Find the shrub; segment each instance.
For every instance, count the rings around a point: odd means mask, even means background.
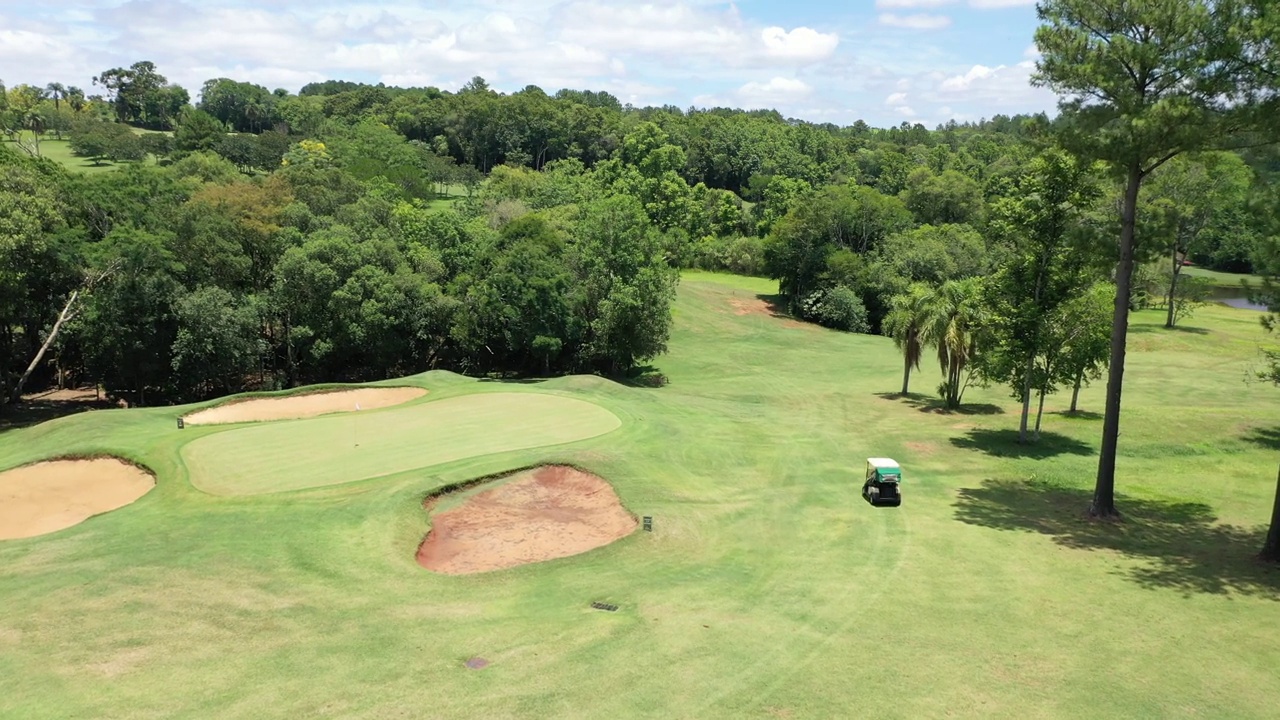
[[[743,275],[760,276],[764,271],[764,239],[757,237],[727,237],[709,236],[703,238],[694,245],[688,265],[700,269],[715,271],[726,271]]]
[[[866,333],[870,330],[866,309],[860,297],[852,290],[842,285],[833,288],[820,290],[806,297],[801,304],[803,316],[824,326],[849,332]]]

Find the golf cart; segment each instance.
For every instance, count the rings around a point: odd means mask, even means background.
[[[901,468],[896,461],[886,458],[868,458],[867,462],[866,477],[862,491],[863,497],[873,506],[897,507],[901,505],[901,494],[899,485],[901,480]]]

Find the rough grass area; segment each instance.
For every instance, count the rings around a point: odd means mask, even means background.
[[[242,430],[174,427],[182,408],[93,412],[0,434],[0,469],[56,454],[110,452],[143,461],[158,474],[158,487],[131,506],[43,538],[0,544],[0,717],[109,717],[333,717],[667,717],[671,718],[954,717],[1273,717],[1280,652],[1280,573],[1250,561],[1270,512],[1280,438],[1280,389],[1243,382],[1264,337],[1255,313],[1207,306],[1180,331],[1165,332],[1158,310],[1135,316],[1118,469],[1122,524],[1093,524],[1082,518],[1096,466],[1102,387],[1086,389],[1079,417],[1062,416],[1070,397],[1051,398],[1044,443],[1027,449],[1009,441],[1016,405],[1000,387],[969,392],[965,412],[943,413],[930,397],[939,375],[927,362],[909,398],[897,398],[901,361],[889,340],[820,330],[771,315],[768,281],[696,274],[681,285],[670,352],[653,364],[668,381],[662,388],[624,386],[588,377],[499,386],[437,372],[409,380],[432,391],[422,408],[482,391],[554,393],[605,407],[625,422],[617,431],[570,445],[505,451],[358,483],[256,497],[214,497],[192,488],[182,446]],[[568,463],[607,477],[630,512],[655,519],[653,528],[582,555],[483,575],[449,578],[419,568],[412,552],[428,528],[420,502],[436,487],[540,463]],[[892,456],[904,464],[904,506],[872,510],[858,495],[865,457]],[[331,434],[335,464],[345,434],[314,419],[290,425]],[[243,436],[231,444],[271,446],[289,438]],[[431,443],[432,430],[401,434],[397,443]]]
[[[425,471],[449,462],[508,451],[556,445],[603,435],[620,427],[620,420],[603,407],[577,399],[546,394],[501,392],[471,394],[394,410],[356,412],[308,420],[263,424],[204,437],[185,446],[181,453],[195,487],[218,495],[250,495],[340,484],[421,469]]]
[[[52,134],[46,139],[42,140],[40,144],[40,155],[54,161],[73,171],[91,173],[106,172],[121,166],[119,164],[104,160],[99,164],[95,164],[91,159],[78,156],[72,152],[69,141],[53,139]],[[4,139],[4,147],[13,151],[26,154],[23,150],[17,147],[16,143]],[[151,165],[155,162],[153,157],[149,156],[144,162]],[[152,131],[133,129],[136,134],[145,134]]]

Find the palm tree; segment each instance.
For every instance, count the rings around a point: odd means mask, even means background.
[[[890,310],[883,322],[883,332],[892,338],[904,357],[904,374],[901,394],[905,396],[909,391],[909,382],[912,368],[919,370],[925,339],[927,312],[933,296],[933,290],[925,285],[917,283],[912,285],[907,292],[894,296],[890,302]]]
[[[966,372],[970,363],[977,355],[981,313],[979,300],[980,282],[978,278],[947,281],[932,295],[926,307],[924,340],[926,344],[936,346],[944,380],[938,390],[947,407],[954,409],[960,406],[963,394],[971,379]]]
[[[52,82],[47,85],[45,89],[55,102],[55,111],[60,110],[60,103],[61,99],[65,98],[67,94],[67,88],[63,85],[56,82]]]
[[[64,96],[74,112],[79,113],[85,106],[86,102],[86,98],[83,90],[78,87],[71,86],[66,88]]]

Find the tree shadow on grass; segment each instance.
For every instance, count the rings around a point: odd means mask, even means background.
[[[1078,410],[1074,412],[1068,411],[1061,411],[1050,413],[1050,414],[1071,420],[1076,420],[1095,421],[1103,419],[1104,415],[1098,412]]]
[[[1211,332],[1207,328],[1196,327],[1176,326],[1173,328],[1167,328],[1162,324],[1135,324],[1130,326],[1130,332],[1143,334],[1165,332],[1172,332],[1196,335],[1207,335]]]
[[[1118,570],[1120,574],[1147,589],[1173,589],[1188,595],[1195,593],[1216,594],[1240,593],[1280,601],[1280,568],[1255,559],[1267,533],[1264,527],[1251,529],[1218,523],[1212,509],[1203,503],[1160,501],[1117,495],[1116,504],[1125,519],[1121,522],[1090,520],[1085,513],[1093,495],[1086,490],[1061,488],[1037,482],[987,480],[978,488],[961,488],[954,506],[957,521],[998,530],[1030,532],[1050,536],[1056,544],[1072,549],[1115,551],[1143,564]]]
[[[51,420],[83,412],[115,408],[113,404],[104,400],[87,400],[79,399],[69,400],[45,399],[38,396],[27,396],[20,403],[0,405],[0,433],[32,426]]]
[[[975,428],[967,432],[965,436],[951,438],[951,442],[956,448],[977,450],[995,457],[1005,457],[1043,459],[1065,454],[1082,455],[1091,455],[1095,452],[1092,447],[1076,439],[1053,432],[1042,432],[1039,441],[1023,444],[1019,442],[1019,431],[1012,429],[993,429]]]
[[[494,383],[518,385],[531,385],[545,383],[555,378],[551,377],[546,377],[504,376],[494,375],[484,377],[477,379],[481,383]]]
[[[875,393],[876,396],[884,399],[900,401],[922,412],[939,414],[970,415],[995,415],[1005,413],[1004,409],[997,405],[982,403],[963,404],[958,408],[947,408],[944,402],[937,397],[918,393],[909,393],[905,395],[898,393]]]
[[[1280,427],[1275,427],[1271,428],[1252,428],[1249,432],[1243,439],[1247,442],[1272,450],[1280,450]]]
[[[650,365],[635,367],[621,375],[599,375],[604,378],[629,387],[648,388],[657,388],[664,387],[668,382],[668,378],[655,367]],[[495,383],[521,385],[532,385],[545,383],[563,376],[531,376],[494,374],[478,379],[482,383]]]
[[[667,376],[651,365],[634,367],[624,375],[613,379],[618,382],[629,387],[644,388],[651,389],[665,387],[669,381]]]
[[[779,294],[757,294],[756,298],[767,305],[772,316],[779,318],[792,318],[785,297]]]

